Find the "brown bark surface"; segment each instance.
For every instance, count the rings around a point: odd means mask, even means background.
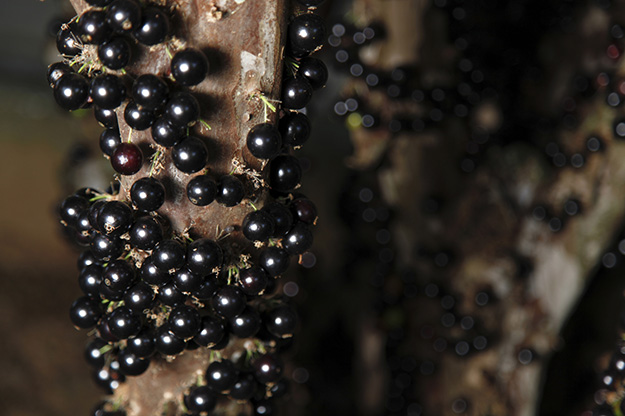
[[[228,208],[216,203],[203,207],[194,206],[186,196],[186,185],[193,176],[178,171],[169,156],[151,140],[150,130],[132,131],[123,120],[123,108],[117,109],[121,136],[139,145],[144,153],[144,166],[136,175],[121,177],[120,199],[128,201],[130,187],[138,178],[152,175],[162,181],[166,188],[166,202],[157,213],[169,221],[174,236],[206,237],[220,241],[226,257],[235,262],[241,253],[251,247],[239,231],[244,216],[253,209],[250,202],[260,209],[267,195],[267,188],[263,186],[264,166],[247,151],[246,136],[251,127],[265,121],[277,121],[277,115],[267,108],[259,98],[261,94],[272,102],[279,99],[283,63],[282,57],[288,8],[285,0],[260,1],[248,0],[175,0],[154,3],[167,9],[173,17],[171,22],[172,34],[165,43],[149,47],[138,45],[127,73],[136,76],[146,73],[169,77],[170,57],[183,48],[191,47],[203,50],[209,61],[209,74],[203,82],[187,89],[200,101],[202,120],[211,127],[198,122],[189,133],[203,139],[209,151],[208,174],[216,179],[232,172],[240,176],[246,187],[246,199],[239,205]],[[211,359],[209,350],[188,351],[170,360],[154,359],[146,373],[137,377],[129,377],[114,394],[130,416],[174,415],[181,414],[182,396],[204,371]],[[256,348],[244,340],[232,341],[222,354],[225,359]],[[249,405],[218,405],[215,414],[238,414],[242,411],[249,413]],[[83,0],[70,0],[78,15],[88,7]]]

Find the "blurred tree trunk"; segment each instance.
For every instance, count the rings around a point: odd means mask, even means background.
[[[370,169],[378,164],[377,177],[384,200],[394,212],[391,227],[396,254],[395,279],[388,279],[384,290],[402,297],[399,270],[412,269],[421,288],[434,284],[439,296],[421,294],[402,303],[404,339],[398,350],[423,362],[433,362],[437,370],[431,375],[417,374],[416,395],[427,415],[451,415],[455,414],[529,416],[536,413],[545,366],[557,343],[559,331],[577,303],[603,252],[609,246],[622,222],[625,205],[621,190],[625,187],[625,146],[613,140],[612,127],[617,111],[606,105],[602,91],[591,99],[577,102],[578,125],[571,130],[560,129],[552,138],[569,155],[585,149],[588,136],[604,137],[604,151],[588,154],[583,167],[554,168],[540,149],[525,142],[491,145],[470,174],[463,174],[458,163],[470,138],[462,125],[453,118],[422,134],[404,133],[394,137],[385,129],[354,129],[350,135],[355,149],[349,163],[357,169]],[[361,53],[374,67],[388,70],[400,65],[418,66],[420,79],[426,86],[432,80],[454,89],[453,75],[460,53],[442,35],[445,26],[456,24],[443,18],[427,0],[354,0],[353,11],[357,22],[383,21],[388,32],[384,41]],[[545,37],[536,48],[546,48],[558,57],[545,66],[545,76],[520,91],[531,112],[541,115],[560,111],[560,105],[569,93],[566,87],[573,71],[581,65],[598,69],[603,52],[592,39],[604,39],[609,26],[605,12],[590,6],[566,35]],[[469,116],[472,127],[495,132],[505,117],[495,100],[478,104]],[[384,383],[377,381],[377,395],[366,380],[360,384],[364,414],[377,414],[383,409]],[[363,374],[379,374],[384,365],[383,347],[373,357],[364,350],[360,358]],[[363,324],[361,345],[381,345],[385,335],[372,324]],[[554,215],[553,229],[561,221],[561,231],[551,230],[548,221],[539,221],[532,216],[534,207],[541,205]],[[434,194],[444,202],[438,213],[424,211],[424,202]],[[394,101],[370,93],[369,102],[382,101],[377,107],[393,114]],[[579,202],[580,214],[571,217],[564,214],[564,204],[570,199]],[[441,325],[441,317],[451,309],[456,322],[448,327]],[[491,302],[481,307],[475,300],[478,293],[488,294]],[[441,307],[441,297],[446,294],[453,300],[451,308]],[[445,253],[440,259],[423,256],[424,250]],[[382,319],[381,325],[388,328],[393,326]],[[461,325],[462,317],[473,318]]]

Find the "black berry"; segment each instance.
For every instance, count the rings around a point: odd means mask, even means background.
[[[172,269],[180,269],[185,263],[185,251],[181,244],[175,240],[167,239],[169,240],[164,240],[158,243],[152,254],[152,258],[155,266],[164,271],[168,271]]]
[[[98,229],[103,231],[106,234],[120,235],[128,231],[132,225],[133,217],[132,209],[127,205],[120,201],[108,201],[103,205],[99,211],[97,218]]]
[[[131,188],[130,194],[133,205],[137,210],[147,212],[158,210],[163,204],[165,200],[165,189],[162,183],[158,179],[151,177],[144,177],[134,182]]]
[[[135,80],[132,86],[132,96],[136,103],[145,108],[151,110],[155,110],[161,108],[167,101],[169,93],[169,89],[166,83],[158,76],[151,74],[143,74]]]
[[[319,59],[311,57],[305,57],[299,61],[298,74],[307,79],[314,90],[315,90],[325,87],[328,77],[328,71],[326,65]]]
[[[240,338],[245,338],[253,336],[258,332],[261,326],[261,320],[260,316],[256,310],[248,306],[239,314],[233,318],[230,319],[230,331],[236,336]]]
[[[184,293],[189,293],[199,289],[204,281],[204,277],[198,274],[192,272],[186,268],[182,268],[174,273],[172,277],[172,281],[178,290]]]
[[[186,259],[189,270],[202,276],[209,274],[214,268],[222,265],[223,259],[223,253],[221,247],[214,241],[206,238],[202,238],[194,241],[188,246]]]
[[[291,229],[293,222],[293,216],[287,207],[279,202],[271,202],[263,207],[262,210],[268,212],[274,219],[275,223],[275,227],[273,237],[280,237],[282,236]]]
[[[99,289],[102,279],[102,266],[95,264],[86,267],[80,271],[78,282],[81,289],[85,295],[92,297],[96,297],[99,293]]]
[[[54,97],[58,105],[67,110],[71,111],[76,110],[82,107],[86,104],[89,94],[89,83],[85,77],[76,73],[67,73],[54,85]]]
[[[153,289],[147,284],[143,282],[139,282],[128,289],[123,296],[124,303],[133,313],[138,314],[152,307],[155,296]]]
[[[141,358],[137,356],[131,352],[127,349],[122,349],[118,354],[118,360],[120,364],[120,372],[125,375],[130,376],[137,376],[144,373],[148,369],[150,362],[150,358]]]
[[[215,198],[217,194],[217,184],[213,179],[205,175],[199,175],[190,180],[186,187],[187,196],[191,203],[198,206],[205,206],[210,204]]]
[[[246,305],[246,301],[244,293],[242,292],[240,288],[233,286],[225,286],[217,291],[217,292],[212,299],[212,305],[216,312],[222,316],[229,319],[234,317],[242,313]]]
[[[297,324],[297,316],[291,308],[285,305],[274,308],[268,312],[266,317],[263,321],[269,332],[273,335],[279,338],[286,338],[292,336]]]
[[[309,102],[312,97],[313,89],[308,80],[303,77],[296,77],[292,78],[288,78],[283,82],[282,101],[283,108],[296,110],[305,107]]]
[[[161,226],[153,217],[147,216],[136,219],[129,232],[130,242],[133,247],[143,250],[152,250],[163,238],[163,231]]]
[[[219,179],[216,200],[221,204],[229,207],[234,206],[239,204],[245,195],[243,184],[238,178],[232,175],[224,175]]]
[[[266,241],[275,233],[275,219],[266,211],[262,210],[258,210],[248,213],[242,222],[242,232],[247,239],[253,241]]]
[[[171,72],[177,83],[183,86],[191,86],[196,85],[203,81],[207,74],[209,66],[206,56],[199,50],[192,48],[187,48],[175,54],[171,62]]]
[[[78,224],[78,221],[82,213],[87,211],[89,208],[89,202],[86,198],[76,195],[72,195],[66,198],[65,198],[60,207],[59,212],[62,221],[63,221],[68,225],[74,227]]]
[[[118,127],[117,115],[113,110],[105,109],[100,108],[94,105],[94,115],[97,121],[104,127],[108,129],[117,129]]]
[[[254,373],[255,378],[261,383],[269,383],[276,382],[282,374],[282,364],[278,358],[278,357],[272,354],[264,354],[256,359],[253,363]]]
[[[263,123],[255,126],[248,132],[247,139],[247,145],[248,149],[252,155],[260,159],[271,159],[279,154],[282,144],[282,139],[280,133],[272,123]]]
[[[240,375],[236,382],[232,387],[229,392],[229,396],[234,399],[243,401],[251,399],[257,391],[257,383],[250,373],[240,374]]]
[[[139,4],[132,0],[114,0],[107,9],[106,14],[106,19],[107,23],[112,30],[119,33],[129,32],[138,26],[141,22],[141,9]]]
[[[184,398],[184,403],[187,409],[191,412],[199,413],[202,412],[210,412],[214,409],[217,400],[214,392],[207,386],[193,386]]]
[[[310,199],[303,197],[298,197],[291,202],[290,206],[289,206],[294,217],[298,220],[306,224],[314,224],[317,218],[317,209],[314,203]]]
[[[176,336],[170,331],[166,325],[164,325],[156,330],[155,339],[155,347],[157,351],[165,355],[175,355],[180,353],[184,350],[186,346],[186,342],[182,339]]]
[[[296,58],[300,58],[308,55],[321,47],[325,39],[325,26],[322,18],[316,14],[307,13],[295,17],[290,23],[288,29],[288,42],[291,54]]]
[[[172,159],[175,166],[181,171],[185,173],[194,173],[203,169],[206,165],[208,157],[208,152],[206,146],[202,140],[193,136],[189,136],[173,147]]]
[[[288,267],[290,262],[288,253],[284,249],[274,246],[264,248],[260,255],[260,266],[271,276],[277,276],[285,272]]]
[[[238,371],[234,365],[230,360],[225,359],[221,361],[213,361],[208,367],[206,373],[206,382],[208,387],[219,392],[230,390],[237,380],[238,376]]]
[[[280,155],[271,161],[269,178],[271,189],[282,192],[287,192],[292,190],[298,186],[301,180],[302,172],[298,159],[293,156],[287,155]]]
[[[113,260],[103,269],[102,279],[104,284],[114,291],[124,293],[128,287],[129,288],[134,281],[135,277],[135,269],[127,262],[123,260]]]
[[[74,56],[80,53],[82,49],[82,43],[79,39],[76,33],[76,23],[72,23],[68,25],[63,25],[57,34],[56,41],[57,50],[63,55],[70,57]]]
[[[47,74],[47,79],[50,87],[54,87],[59,80],[65,75],[73,72],[70,66],[63,62],[55,62],[48,67]]]
[[[283,248],[291,255],[297,255],[302,254],[310,248],[313,242],[313,237],[311,232],[306,224],[299,222],[283,237],[282,244]]]
[[[102,132],[100,136],[99,142],[100,148],[104,154],[108,156],[112,156],[112,155],[119,144],[121,144],[121,139],[119,131],[116,127],[111,129],[107,129]]]
[[[141,43],[150,46],[163,42],[167,36],[169,31],[169,19],[163,12],[155,8],[148,8],[143,11],[141,22],[133,32],[135,39]]]
[[[164,110],[164,116],[174,127],[187,127],[192,125],[199,119],[200,113],[200,107],[198,101],[192,94],[185,92],[179,92],[171,97],[169,101],[166,104]]]
[[[139,277],[145,282],[151,285],[159,286],[163,286],[171,281],[170,275],[165,271],[163,271],[155,266],[150,256],[142,264],[139,273]]]
[[[115,259],[121,255],[124,249],[124,242],[115,236],[109,236],[97,233],[93,237],[90,244],[91,250],[95,257],[106,262],[112,259]]]
[[[98,46],[98,57],[103,65],[109,69],[118,70],[124,68],[130,62],[131,54],[131,48],[129,43],[125,38],[117,37]]]
[[[74,325],[82,329],[86,329],[91,328],[96,325],[102,314],[99,301],[86,297],[80,297],[73,302],[70,308],[70,319]]]
[[[264,291],[267,286],[269,279],[269,277],[263,269],[257,266],[252,266],[252,267],[240,270],[239,275],[239,280],[242,291],[249,296],[258,296]]]
[[[99,368],[104,366],[105,362],[105,353],[100,351],[109,343],[100,338],[95,338],[90,342],[86,345],[84,352],[84,356],[87,363],[95,368]]]
[[[141,319],[136,315],[126,306],[120,306],[109,314],[108,319],[107,319],[111,333],[119,339],[126,339],[139,333],[141,329]]]
[[[184,126],[174,126],[169,122],[167,118],[161,116],[155,120],[151,127],[151,134],[154,141],[158,144],[165,147],[170,147],[174,146],[187,136],[187,128]]]
[[[148,330],[142,330],[139,334],[134,337],[129,338],[127,341],[127,350],[132,353],[136,356],[142,358],[148,357],[154,353],[155,349],[154,334]]]
[[[171,310],[168,321],[170,331],[175,335],[183,339],[195,336],[199,332],[201,321],[198,311],[194,308],[186,305],[178,305]]]
[[[83,43],[96,44],[100,44],[106,41],[110,38],[112,31],[106,22],[106,14],[103,10],[90,9],[81,15],[77,25],[77,30]]]
[[[153,111],[146,108],[142,107],[137,103],[133,100],[129,100],[127,104],[124,111],[124,118],[127,124],[133,129],[141,131],[147,129],[151,127],[156,117]]]
[[[309,139],[311,130],[311,125],[307,116],[302,113],[288,113],[280,119],[279,125],[279,129],[283,139],[284,143],[293,147],[302,146]]]
[[[224,338],[225,332],[224,326],[221,320],[210,316],[203,316],[201,320],[199,332],[195,335],[194,340],[197,344],[207,347],[211,347],[219,343]]]
[[[173,282],[171,282],[166,284],[159,288],[159,292],[157,297],[159,301],[165,305],[174,306],[182,304],[186,301],[187,297],[186,295],[177,289]]]

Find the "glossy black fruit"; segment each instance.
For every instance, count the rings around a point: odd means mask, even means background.
[[[266,241],[275,233],[275,220],[268,211],[260,210],[259,210],[248,213],[242,222],[242,232],[247,239],[253,241]]]
[[[136,28],[133,32],[135,39],[141,43],[150,46],[163,42],[167,36],[169,31],[169,18],[161,11],[155,8],[146,8],[143,12],[140,24]]]
[[[107,24],[111,27],[113,31],[120,33],[131,32],[134,28],[138,27],[141,22],[141,8],[139,4],[132,0],[114,0],[106,10],[106,18]]]
[[[183,86],[191,86],[196,85],[203,81],[207,74],[209,66],[206,56],[199,50],[192,48],[188,48],[176,53],[172,59],[171,64],[171,72],[177,83]]]
[[[191,412],[199,413],[202,412],[211,412],[214,408],[217,402],[216,394],[207,386],[195,386],[190,389],[188,394],[184,396],[184,403],[187,409]]]
[[[269,281],[269,277],[263,269],[257,266],[252,266],[249,268],[241,269],[239,273],[239,283],[243,292],[249,296],[257,296],[263,293]]]
[[[268,204],[263,207],[262,210],[267,212],[274,218],[275,224],[275,228],[274,232],[273,237],[280,237],[282,236],[291,229],[293,222],[293,216],[287,207],[279,202],[275,201]]]
[[[58,105],[67,110],[71,111],[76,110],[82,107],[86,104],[89,94],[89,83],[85,77],[76,73],[67,73],[61,78],[57,82],[54,87],[54,97]]]
[[[76,31],[77,27],[76,23],[72,23],[68,25],[63,25],[57,34],[56,41],[57,50],[63,55],[66,56],[71,57],[75,56],[81,52],[83,47],[82,43],[79,38]]]
[[[306,56],[322,46],[325,39],[325,26],[322,18],[316,14],[306,13],[295,17],[290,23],[288,29],[288,41],[290,52],[294,57],[299,58]]]
[[[189,338],[195,336],[200,330],[201,318],[196,308],[185,305],[178,305],[172,309],[168,318],[169,330],[175,335],[183,339]]]
[[[163,238],[163,231],[161,226],[153,217],[147,216],[136,219],[129,232],[130,242],[133,247],[143,250],[152,250]]]
[[[59,80],[66,74],[72,73],[73,71],[70,66],[63,62],[55,62],[48,67],[47,74],[47,79],[50,87],[54,87]]]
[[[109,236],[97,233],[93,236],[90,244],[91,250],[95,257],[103,261],[108,261],[112,259],[115,259],[121,255],[124,249],[124,244],[122,240],[115,236]]]
[[[177,144],[187,136],[187,128],[184,126],[174,126],[169,122],[167,118],[161,116],[155,120],[151,127],[151,134],[154,141],[158,144],[165,147],[171,147]]]
[[[272,246],[264,248],[260,255],[260,266],[272,277],[278,276],[286,271],[290,263],[289,254],[283,249],[276,246]]]
[[[282,192],[286,192],[291,191],[299,185],[302,175],[301,165],[296,157],[289,155],[281,155],[272,160],[270,167],[269,182],[272,189]]]
[[[208,158],[208,152],[205,143],[199,138],[192,136],[188,136],[175,146],[174,147],[171,154],[174,165],[181,171],[185,173],[195,173],[205,168]]]
[[[277,356],[272,354],[264,354],[256,359],[253,363],[254,375],[257,380],[261,383],[270,383],[278,381],[282,374],[282,369],[283,367],[281,362]]]
[[[137,210],[147,212],[158,210],[163,204],[165,200],[165,189],[162,183],[158,179],[151,177],[144,177],[134,182],[131,188],[130,194],[133,205]]]
[[[77,226],[80,217],[82,213],[86,212],[89,208],[89,201],[85,198],[81,196],[75,195],[71,195],[64,199],[59,209],[59,214],[62,220],[69,226],[73,227]]]
[[[260,330],[261,324],[261,320],[260,316],[256,310],[248,306],[239,314],[229,320],[231,333],[240,338],[247,338],[255,335]]]
[[[70,319],[74,325],[82,329],[86,329],[94,327],[96,325],[102,314],[99,301],[85,296],[77,299],[73,302],[70,308]]]
[[[133,221],[133,213],[131,208],[126,204],[120,201],[113,201],[115,200],[105,202],[100,209],[97,218],[97,228],[106,234],[121,235],[129,230]]]
[[[305,107],[309,102],[312,97],[313,88],[307,79],[303,77],[295,77],[293,78],[288,78],[284,80],[282,94],[282,100],[283,108],[295,110]]]
[[[144,373],[148,369],[150,362],[150,358],[142,358],[137,356],[126,348],[118,352],[118,360],[120,364],[120,372],[125,375],[130,376],[137,376]]]
[[[103,283],[113,291],[123,293],[134,283],[135,277],[135,269],[127,262],[123,260],[115,260],[108,263],[106,267],[103,270],[102,279]]]
[[[191,203],[198,206],[205,206],[213,202],[217,194],[217,184],[213,179],[205,175],[199,175],[190,180],[186,187],[187,196]]]
[[[248,132],[246,145],[251,154],[260,159],[271,159],[279,154],[282,146],[282,139],[280,133],[272,123],[263,123],[255,126]]]
[[[140,131],[145,130],[151,127],[156,118],[155,113],[151,110],[145,107],[141,107],[138,103],[131,99],[126,105],[124,112],[124,118],[127,124],[132,128]]]
[[[104,127],[108,129],[118,129],[118,124],[117,117],[116,113],[112,110],[107,109],[103,109],[96,106],[94,106],[94,115],[97,121]]]
[[[154,334],[149,330],[142,330],[138,335],[132,337],[127,340],[127,345],[126,349],[133,354],[138,357],[143,358],[148,357],[154,353],[155,349]]]
[[[185,251],[181,243],[175,240],[167,239],[169,240],[164,240],[157,244],[152,255],[152,260],[155,266],[164,271],[181,268],[185,263]]]
[[[97,297],[99,294],[99,289],[102,279],[102,267],[96,264],[92,264],[84,268],[80,271],[78,282],[81,289],[85,295],[92,297]]]
[[[98,46],[98,57],[103,65],[109,69],[118,70],[127,66],[130,61],[131,55],[131,50],[130,43],[124,38],[116,37]]]
[[[208,387],[215,391],[220,392],[230,390],[236,382],[238,378],[238,371],[234,365],[230,360],[225,359],[221,361],[213,361],[208,367],[206,373],[206,382]]]
[[[325,86],[328,79],[328,70],[325,64],[319,59],[311,57],[305,57],[299,61],[298,74],[307,79],[315,91]]]
[[[266,327],[271,334],[279,338],[287,338],[292,336],[297,324],[297,315],[289,306],[283,305],[284,306],[279,306],[269,311],[263,321]]]
[[[284,237],[282,241],[282,246],[289,254],[294,255],[302,254],[312,246],[313,240],[313,236],[307,225],[301,222],[297,222],[294,226]]]
[[[110,330],[113,335],[120,339],[126,339],[139,333],[141,329],[141,321],[139,316],[134,314],[127,306],[120,306],[112,311],[109,315],[107,319]]]
[[[284,143],[292,147],[301,146],[306,143],[310,136],[311,130],[311,125],[308,117],[302,113],[296,113],[290,112],[280,119],[279,124],[279,129],[283,139]]]
[[[132,96],[136,103],[149,110],[156,110],[162,108],[167,101],[169,94],[169,89],[166,83],[158,76],[151,74],[143,74],[136,78],[132,86]]]
[[[234,206],[239,204],[245,195],[245,191],[242,182],[236,177],[232,175],[224,175],[219,179],[218,186],[218,190],[216,198],[217,202],[228,207]]]
[[[87,363],[95,368],[99,368],[104,366],[105,362],[105,357],[106,353],[101,351],[108,343],[100,338],[95,338],[86,345],[84,352],[84,356]]]
[[[219,343],[224,337],[226,331],[222,321],[219,319],[208,315],[201,318],[200,328],[198,333],[194,336],[194,341],[198,344],[205,347],[211,347]]]
[[[233,318],[244,311],[246,304],[246,299],[244,294],[240,288],[233,286],[225,286],[218,290],[212,299],[211,303],[216,312],[220,315],[228,319]]]
[[[174,127],[187,127],[192,125],[199,119],[200,113],[200,107],[198,101],[192,94],[185,92],[178,92],[170,98],[170,99],[166,104],[164,110],[164,116]]]
[[[176,355],[180,353],[184,350],[186,346],[186,342],[182,339],[178,337],[171,332],[165,324],[164,326],[157,328],[155,335],[155,346],[156,350],[162,354],[167,355]]]
[[[138,314],[147,309],[151,308],[153,304],[155,296],[154,291],[151,286],[144,282],[140,282],[130,287],[125,293],[123,297],[124,303],[133,313]]]
[[[100,148],[104,154],[108,156],[112,156],[112,155],[119,144],[121,144],[121,139],[119,131],[116,127],[112,129],[107,129],[102,132],[100,136],[99,142]]]
[[[167,271],[163,271],[155,266],[150,256],[143,262],[139,271],[139,277],[145,282],[149,284],[161,287],[171,282],[171,278]]]
[[[111,37],[112,31],[106,22],[106,14],[103,10],[91,9],[83,13],[77,23],[77,31],[83,43],[94,44],[100,44],[105,42]]]
[[[213,269],[222,265],[223,259],[223,253],[221,247],[214,241],[206,238],[202,238],[194,241],[188,246],[186,260],[188,269],[194,273],[205,276],[212,272]]]

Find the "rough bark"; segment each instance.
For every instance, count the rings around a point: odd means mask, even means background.
[[[352,133],[355,154],[350,161],[353,167],[367,168],[384,156],[385,162],[377,175],[385,200],[395,213],[392,232],[400,267],[416,270],[421,285],[434,282],[456,298],[455,312],[457,317],[470,316],[489,341],[488,348],[461,357],[453,352],[456,343],[469,337],[458,325],[450,329],[440,327],[441,303],[422,295],[406,303],[404,353],[435,362],[437,370],[432,376],[418,376],[416,389],[425,414],[448,415],[456,414],[529,416],[536,413],[543,370],[557,343],[558,333],[582,294],[601,255],[611,242],[623,219],[625,204],[620,191],[625,185],[625,147],[612,139],[612,123],[617,113],[606,105],[601,92],[593,100],[577,110],[581,123],[573,131],[563,131],[552,139],[564,144],[569,155],[582,150],[588,136],[597,135],[605,139],[605,151],[589,155],[581,170],[570,166],[557,170],[550,165],[540,150],[525,144],[492,147],[471,176],[463,176],[449,170],[457,167],[457,154],[464,137],[450,139],[461,130],[451,122],[442,130],[420,135],[404,135],[391,139],[387,132],[359,129]],[[418,28],[423,26],[424,1],[355,0],[354,11],[363,21],[383,20],[391,34],[377,49],[372,61],[385,68],[405,63],[444,67],[449,61],[449,49],[442,48],[435,58],[440,62],[428,62],[415,52],[422,42],[435,44],[437,40],[421,38]],[[607,19],[601,10],[592,9],[575,24],[579,31],[546,40],[547,48],[556,48],[564,58],[547,66],[546,81],[529,89],[535,113],[553,111],[566,95],[565,82],[580,65],[596,69],[603,63],[597,61],[597,40],[606,29]],[[532,208],[542,204],[558,214],[569,197],[580,201],[583,213],[566,219],[562,231],[553,233],[547,224],[532,218]],[[422,248],[452,248],[454,261],[450,267],[441,269],[418,254]],[[425,214],[422,203],[434,193],[447,200],[443,211],[437,215]],[[476,306],[475,295],[482,291],[490,292],[497,301],[483,307]],[[378,368],[383,357],[371,358],[363,353],[362,362],[366,370]],[[435,353],[432,344],[438,338],[445,339],[448,345],[446,353]],[[451,409],[459,398],[469,405],[467,410]],[[483,108],[474,121],[493,120]],[[362,343],[373,344],[371,331],[363,331]],[[374,400],[381,397],[362,388],[363,396]],[[403,53],[399,43],[412,45]],[[394,9],[400,15],[411,19],[393,17]],[[379,107],[389,109],[393,104],[385,103]],[[368,403],[380,409],[383,403]],[[396,290],[387,284],[386,290]]]
[[[133,77],[147,72],[169,78],[170,55],[183,48],[191,47],[203,50],[209,61],[209,74],[201,84],[187,89],[197,97],[202,109],[201,118],[210,128],[201,123],[192,126],[190,134],[203,138],[209,151],[208,172],[215,178],[233,172],[242,176],[247,187],[247,198],[239,205],[228,208],[216,203],[203,207],[192,205],[186,196],[186,185],[192,176],[177,171],[168,153],[154,145],[149,131],[132,131],[123,120],[123,108],[117,110],[121,136],[141,146],[147,161],[136,175],[120,177],[119,199],[130,201],[129,188],[139,178],[151,174],[165,184],[168,198],[158,214],[168,220],[175,236],[206,237],[221,241],[227,258],[236,260],[240,254],[252,247],[241,234],[240,225],[245,215],[253,209],[250,202],[261,208],[268,193],[263,181],[265,165],[248,153],[245,143],[247,133],[251,127],[266,120],[276,121],[278,116],[267,108],[259,98],[261,94],[269,100],[279,100],[282,71],[282,55],[286,33],[286,21],[289,11],[286,0],[259,1],[243,0],[173,0],[152,2],[168,9],[172,16],[172,36],[163,44],[147,47],[138,45],[127,73]],[[154,360],[145,374],[127,379],[114,394],[131,416],[166,414],[171,415],[180,414],[182,395],[205,370],[210,358],[210,350],[188,351],[171,361]],[[247,349],[254,350],[255,346],[247,340],[231,340],[230,345],[221,353],[224,358],[233,357]],[[238,414],[242,411],[249,413],[249,405],[219,405],[216,414]],[[83,0],[70,0],[78,15],[88,7]]]

